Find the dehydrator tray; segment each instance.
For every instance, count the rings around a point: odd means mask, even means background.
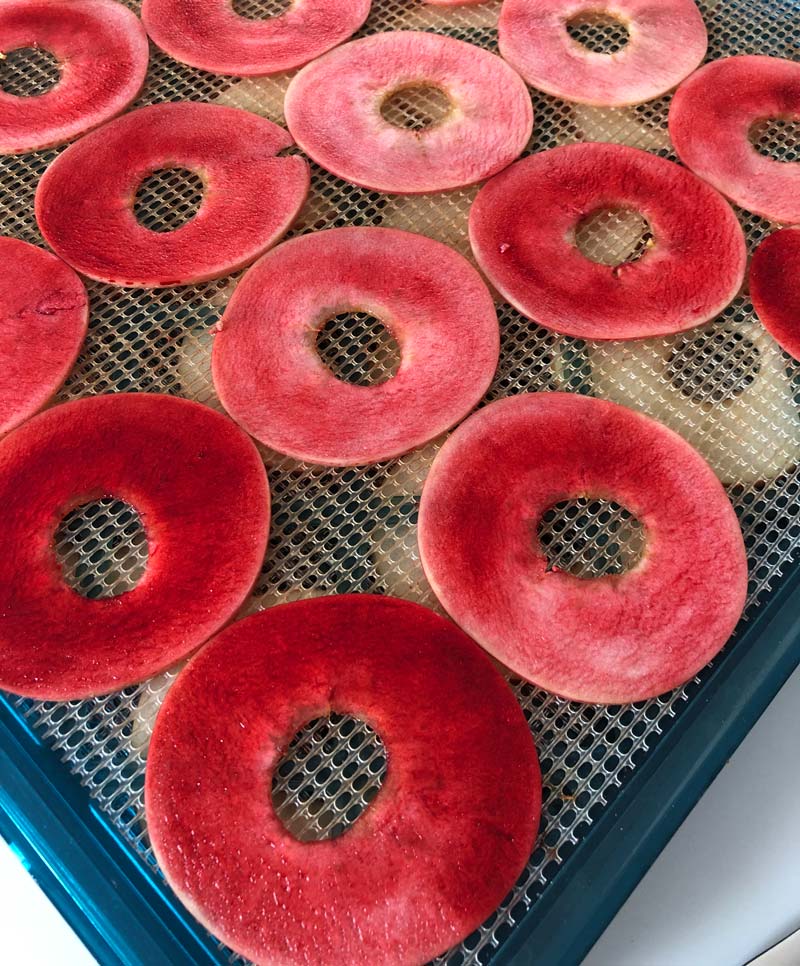
[[[510,677],[536,739],[544,774],[545,794],[541,832],[527,868],[497,912],[465,942],[436,961],[447,966],[494,963],[577,963],[800,658],[800,570],[795,559],[800,537],[800,366],[784,355],[759,324],[744,293],[711,324],[682,335],[636,343],[594,343],[555,335],[525,320],[508,305],[498,304],[502,338],[500,367],[486,400],[521,392],[559,390],[598,394],[640,408],[675,428],[703,451],[725,483],[743,527],[750,567],[748,606],[734,640],[697,678],[670,694],[629,706],[596,707],[567,702]],[[175,900],[156,867],[143,818],[143,781],[149,728],[174,671],[101,699],[62,703],[0,698],[0,828],[103,964],[238,964],[244,961],[218,943]],[[269,553],[246,612],[307,595],[348,592],[390,593],[438,607],[420,569],[415,533],[419,491],[438,442],[396,460],[355,470],[312,467],[264,450],[274,500]],[[169,392],[218,407],[208,369],[213,330],[239,276],[201,285],[145,292],[90,282],[91,326],[85,349],[58,401],[114,391]],[[295,739],[271,792],[285,822],[302,839],[340,834],[376,792],[386,765],[379,739],[353,718],[337,717],[310,723]],[[312,164],[312,193],[291,234],[345,225],[385,225],[428,234],[469,255],[465,221],[475,188],[424,197],[393,197],[351,186]],[[56,551],[69,584],[88,597],[119,593],[133,586],[147,563],[147,541],[136,511],[110,497],[72,512],[58,530]],[[641,549],[642,530],[623,507],[576,499],[549,510],[538,531],[553,564],[584,576],[620,571]],[[578,106],[532,91],[536,116],[531,152],[582,139],[619,141],[675,159],[666,129],[669,96],[635,108],[611,110]],[[800,7],[796,0],[720,0],[700,3],[710,34],[709,58],[749,52],[796,58]],[[138,105],[186,99],[241,106],[282,123],[281,100],[289,77],[241,80],[210,75],[178,64],[151,47],[151,67]],[[397,362],[397,348],[375,318],[355,314],[331,320],[319,335],[318,352],[339,377],[367,384],[388,378]],[[450,9],[408,0],[376,0],[362,35],[388,29],[431,29],[495,50],[499,2]],[[35,184],[58,150],[0,159],[0,232],[42,245],[33,214]],[[195,174],[173,170],[156,173],[141,186],[136,205],[140,220],[157,232],[177,227],[198,208],[203,190]],[[601,213],[582,226],[578,241],[585,253],[610,264],[644,254],[648,227],[632,212]],[[0,63],[0,86],[21,96],[42,92],[59,72],[44,51],[14,53]],[[800,124],[768,118],[752,134],[756,149],[786,161],[800,161]],[[417,129],[443,111],[440,95],[425,91],[396,95],[384,108],[389,121]],[[594,49],[612,51],[626,40],[618,24],[594,14],[573,26],[575,37]],[[279,13],[290,0],[233,0],[238,12],[254,17]],[[751,250],[774,225],[738,210]]]

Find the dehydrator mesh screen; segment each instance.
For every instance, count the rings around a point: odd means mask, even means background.
[[[526,321],[507,305],[498,306],[502,335],[501,361],[488,399],[521,392],[564,389],[616,399],[661,418],[702,450],[725,482],[742,522],[752,572],[747,614],[757,608],[792,555],[798,540],[799,367],[783,355],[755,319],[748,299],[741,295],[715,322],[689,334],[637,343],[594,343],[557,336]],[[304,596],[351,591],[387,592],[437,606],[419,565],[415,536],[418,495],[441,439],[399,460],[358,470],[314,468],[264,450],[275,501],[269,554],[247,611]],[[542,831],[527,869],[498,911],[467,941],[440,960],[448,964],[487,963],[668,725],[702,685],[703,675],[680,690],[648,702],[611,708],[575,705],[511,679],[540,750],[545,782]],[[215,283],[151,292],[91,283],[92,323],[87,345],[60,399],[113,391],[162,391],[218,405],[209,376],[211,334],[238,276]],[[83,703],[17,702],[39,734],[81,779],[109,821],[145,862],[154,865],[142,817],[144,758],[154,715],[175,671],[120,693]],[[314,722],[297,738],[277,774],[273,794],[286,823],[306,838],[341,832],[376,791],[384,765],[381,748],[366,727],[347,717]],[[469,256],[465,222],[476,188],[417,198],[392,197],[353,187],[313,166],[312,192],[294,233],[345,225],[390,225],[436,237]],[[148,551],[138,518],[125,504],[110,499],[75,512],[59,529],[58,553],[66,578],[79,592],[94,596],[127,589],[142,571]],[[628,567],[641,549],[642,531],[622,507],[577,499],[551,509],[538,530],[552,564],[586,576]],[[533,91],[537,119],[531,151],[583,139],[618,141],[674,158],[666,129],[668,97],[631,109],[608,110],[568,104]],[[791,0],[721,0],[701,5],[709,28],[711,58],[744,52],[792,56],[798,6]],[[288,77],[237,80],[213,76],[177,64],[155,49],[141,104],[189,98],[239,106],[282,122],[281,104]],[[410,0],[375,0],[364,34],[387,29],[432,29],[495,50],[499,3],[448,9]],[[397,363],[391,340],[374,319],[357,315],[330,321],[317,344],[328,365],[343,378],[373,382]],[[32,211],[37,179],[58,152],[0,159],[1,231],[41,245]],[[591,257],[611,263],[646,251],[647,237],[639,216],[614,211],[593,217],[581,230],[581,246]],[[156,230],[197,203],[196,185],[177,171],[153,177],[138,195],[140,218]],[[20,56],[0,66],[0,83],[25,95],[44,90],[52,81],[45,58]],[[414,128],[443,109],[440,92],[407,91],[385,109],[393,123]],[[780,158],[798,158],[797,127],[775,119],[752,133],[759,149]],[[595,18],[571,27],[577,40],[605,50],[625,42],[624,31]],[[282,0],[237,0],[237,11],[257,18],[283,8]],[[759,218],[740,212],[751,250],[772,226]]]

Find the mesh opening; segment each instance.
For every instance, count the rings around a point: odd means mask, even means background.
[[[59,82],[61,73],[57,58],[48,51],[37,47],[26,47],[10,51],[0,57],[0,88],[8,94],[21,97],[36,96],[47,92]]]
[[[329,320],[318,332],[316,347],[322,360],[338,379],[353,384],[365,386],[377,385],[387,381],[397,373],[401,359],[400,347],[381,321],[364,312],[341,313]]]
[[[583,497],[574,500],[562,501],[545,511],[538,526],[538,538],[548,563],[548,569],[564,571],[581,578],[591,578],[606,575],[619,575],[631,569],[641,559],[645,544],[643,525],[628,510],[614,502]]]
[[[382,740],[365,722],[348,715],[333,714],[328,717],[314,719],[298,731],[274,773],[271,792],[274,806],[281,821],[290,833],[301,841],[315,841],[335,838],[343,834],[358,818],[380,789],[386,772],[386,756]]]
[[[764,156],[783,162],[800,162],[800,118],[795,119],[787,118],[769,118],[758,122],[750,128],[750,139],[756,150]]]
[[[180,168],[169,168],[156,171],[149,175],[142,181],[137,190],[134,205],[134,213],[138,221],[145,227],[152,231],[161,233],[173,231],[181,227],[194,217],[202,206],[204,186],[202,179],[195,173],[188,169]]]
[[[679,337],[674,346],[670,355],[665,376],[692,402],[710,407],[721,404],[729,403],[753,384],[760,370],[760,352],[757,346],[741,332],[726,327],[712,332],[701,332]]]
[[[571,38],[592,52],[608,54],[613,54],[624,48],[629,40],[630,34],[624,22],[603,12],[585,11],[572,18],[567,22],[566,29]]]
[[[446,118],[452,109],[452,104],[446,93],[435,86],[420,84],[399,89],[386,97],[381,106],[381,112],[384,119],[394,126],[416,131],[420,131],[436,125]]]
[[[583,255],[594,262],[611,266],[617,266],[635,261],[642,257],[653,244],[653,235],[647,220],[638,212],[622,208],[597,209],[581,221],[577,227],[575,237],[576,245]]]
[[[71,511],[60,523],[55,533],[55,552],[66,584],[83,596],[92,599],[112,597],[133,589],[144,575],[148,557],[148,548],[146,534],[138,513],[132,506],[112,497],[85,504]]]
[[[231,0],[234,12],[241,17],[252,20],[260,20],[278,17],[283,15],[292,7],[294,0]]]

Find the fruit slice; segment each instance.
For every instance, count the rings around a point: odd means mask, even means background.
[[[292,81],[287,92],[284,109],[290,131],[302,149],[327,170],[355,184],[390,193],[414,194],[441,191],[475,183],[500,171],[520,155],[532,134],[533,110],[529,94],[521,78],[498,57],[474,45],[429,32],[399,31],[382,33],[348,43],[304,68]],[[432,88],[444,93],[450,101],[450,110],[441,121],[418,130],[396,126],[385,119],[381,108],[398,91],[413,88]]]
[[[55,56],[61,69],[61,77],[53,88],[35,96],[19,97],[0,89],[0,154],[17,154],[38,150],[65,142],[100,125],[125,109],[140,92],[147,70],[149,51],[147,36],[138,18],[121,3],[110,0],[5,0],[0,7],[0,56],[7,56],[11,51],[28,48],[40,48]]]
[[[3,268],[0,278],[0,434],[8,432],[39,410],[50,400],[67,376],[77,357],[86,334],[88,322],[88,302],[85,288],[76,274],[57,257],[37,247],[12,238],[0,237],[0,262]]]
[[[740,525],[721,485],[703,459],[683,439],[655,421],[615,404],[576,394],[540,393],[507,398],[484,408],[453,433],[438,456],[423,489],[418,530],[421,559],[432,588],[450,616],[501,662],[529,681],[570,699],[594,703],[624,703],[652,697],[679,685],[697,673],[727,641],[741,613],[747,589],[747,565]],[[646,544],[643,558],[628,573],[584,579],[550,568],[537,536],[537,526],[548,509],[564,499],[584,496],[618,501],[645,526]]]
[[[277,153],[293,144],[288,132],[267,120],[233,108],[193,103],[171,103],[142,108],[116,120],[66,149],[46,171],[36,192],[36,214],[42,234],[56,252],[80,272],[92,278],[124,286],[157,287],[192,283],[220,277],[247,265],[275,243],[290,227],[309,192],[308,164],[301,157],[276,157]],[[202,206],[192,219],[174,231],[153,231],[138,222],[133,210],[136,193],[141,181],[157,169],[186,168],[201,176],[205,187]]]
[[[784,229],[769,236],[758,246],[752,260],[749,278],[750,293],[753,304],[762,323],[783,349],[795,359],[800,360],[800,229]]]
[[[241,76],[265,76],[300,67],[346,40],[365,22],[370,9],[370,0],[308,0],[291,4],[283,14],[262,20],[248,19],[237,14],[229,0],[199,0],[189,5],[184,0],[143,0],[142,18],[148,33],[156,45],[180,62],[214,73]]]
[[[694,327],[716,316],[736,295],[744,277],[746,252],[743,232],[731,208],[715,190],[676,164],[624,145],[587,143],[563,146],[528,157],[497,176],[481,189],[470,213],[470,240],[480,267],[502,295],[529,319],[563,334],[594,339],[628,339],[676,332]],[[649,223],[655,240],[640,259],[613,267],[590,260],[576,246],[576,229],[592,214],[611,207],[639,211]]]
[[[476,645],[448,621],[415,604],[391,598],[345,595],[282,605],[243,620],[210,642],[179,676],[158,717],[149,753],[145,797],[149,833],[158,862],[176,894],[211,931],[239,953],[259,963],[424,963],[467,936],[496,908],[524,867],[535,838],[541,808],[541,779],[532,736],[510,688]],[[361,817],[338,838],[304,843],[293,837],[277,816],[269,791],[274,771],[299,726],[336,711],[368,721],[382,739],[389,764],[384,783]]]
[[[238,286],[224,314],[214,343],[212,370],[216,392],[229,414],[257,439],[273,449],[299,459],[331,465],[361,465],[395,457],[429,441],[463,418],[486,392],[494,374],[499,356],[499,329],[493,301],[478,272],[460,255],[433,239],[391,229],[371,228],[340,228],[300,236],[285,243],[259,261]],[[363,387],[337,379],[316,353],[314,336],[330,318],[352,311],[364,311],[381,320],[402,348],[402,361],[396,374],[383,383]]]
[[[773,57],[748,55],[724,58],[705,65],[682,84],[673,98],[669,116],[669,131],[679,157],[691,169],[737,204],[763,217],[782,223],[800,223],[800,163],[780,161],[760,154],[750,140],[751,129],[759,122],[768,119],[800,120],[800,63]]]
[[[0,441],[0,525],[9,551],[0,561],[0,687],[21,695],[55,700],[74,699],[115,690],[163,671],[194,650],[233,616],[251,590],[263,561],[269,525],[269,493],[264,467],[253,444],[228,419],[196,403],[162,395],[120,394],[82,399],[46,411]],[[104,496],[116,496],[140,511],[151,551],[144,576],[134,589],[113,598],[91,600],[78,594],[65,584],[51,546],[58,523],[71,509]]]
[[[502,56],[533,86],[547,93],[572,101],[614,107],[637,104],[657,97],[672,89],[701,63],[707,50],[707,34],[703,20],[694,0],[614,0],[611,15],[629,29],[629,39],[622,48],[611,54],[592,50],[569,35],[568,24],[587,10],[586,0],[504,0],[499,21],[499,45]],[[592,8],[593,13],[603,8]]]

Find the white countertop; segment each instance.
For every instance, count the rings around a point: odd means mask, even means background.
[[[797,670],[632,895],[582,966],[740,966],[800,925],[800,674]],[[94,960],[26,872],[14,853],[0,842],[0,903],[4,911],[4,962],[34,966],[93,966]]]

